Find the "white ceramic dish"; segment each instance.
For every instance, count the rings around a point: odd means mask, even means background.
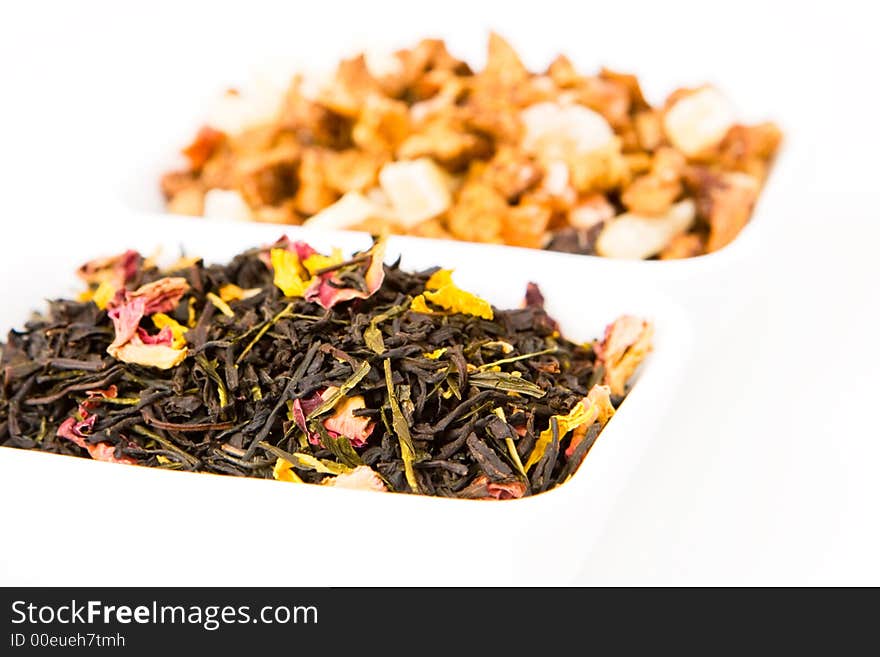
[[[403,253],[403,267],[418,268],[439,264],[456,269],[456,281],[502,307],[518,306],[528,280],[539,282],[550,310],[570,338],[587,340],[600,334],[605,324],[624,312],[649,317],[656,325],[655,349],[645,364],[633,390],[572,479],[557,489],[531,498],[495,503],[342,490],[251,479],[154,470],[7,448],[0,449],[0,498],[16,502],[3,504],[3,523],[14,540],[0,541],[4,584],[111,585],[341,585],[562,584],[574,581],[630,473],[651,440],[687,360],[691,344],[690,326],[679,308],[643,282],[641,274],[626,264],[528,250],[392,237],[387,260]],[[74,293],[78,289],[72,271],[84,259],[133,247],[145,253],[162,244],[168,256],[179,245],[212,261],[223,261],[244,248],[276,239],[282,227],[144,215],[120,222],[117,217],[93,216],[86,225],[53,225],[54,236],[45,240],[42,226],[24,226],[15,240],[0,244],[0,272],[11,294],[0,310],[0,331],[21,325],[30,310],[41,308],[40,299]],[[369,244],[366,234],[316,232],[294,229],[286,231],[323,249],[336,245],[349,252]],[[33,244],[43,244],[35,261]]]

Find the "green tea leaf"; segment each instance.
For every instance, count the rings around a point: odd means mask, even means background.
[[[294,303],[289,303],[280,311],[260,328],[256,335],[247,345],[235,361],[236,366],[240,363],[257,342],[281,319],[291,313],[294,307]]]
[[[490,369],[493,367],[539,356],[558,352],[558,347],[555,346],[550,348],[539,351],[502,359],[481,365],[478,369],[482,371]]]
[[[320,434],[323,446],[334,454],[340,462],[353,468],[364,464],[362,460],[353,447],[349,439],[345,436],[340,436],[334,439],[320,421],[311,424],[312,430]]]
[[[450,363],[446,380],[445,380],[450,394],[455,396],[459,400],[463,399],[458,385],[457,380],[459,376],[457,369],[454,363]]]
[[[363,336],[365,344],[373,351],[379,355],[385,352],[384,340],[381,331],[378,326],[380,323],[404,313],[409,308],[409,300],[377,315],[371,320],[369,326],[364,331]]]
[[[270,453],[291,463],[294,467],[312,470],[322,474],[326,474],[337,475],[351,472],[352,468],[345,465],[324,459],[319,459],[309,454],[301,452],[289,453],[268,443],[261,441],[259,446]]]
[[[392,377],[390,359],[385,359],[383,364],[389,403],[392,414],[392,426],[399,441],[407,481],[413,491],[417,493],[420,491],[414,469],[415,451],[408,425],[395,395]]]
[[[526,395],[537,398],[545,396],[545,391],[535,384],[525,380],[520,377],[510,373],[502,372],[478,372],[470,375],[469,382],[474,386],[478,388],[489,389],[494,389]]]
[[[505,443],[508,449],[508,452],[518,471],[526,478],[527,474],[525,470],[515,444],[512,437],[505,438]]]
[[[374,319],[365,330],[363,334],[364,341],[368,348],[369,348],[377,354],[381,355],[385,350],[384,340],[381,332],[376,324]]]
[[[227,390],[224,381],[217,371],[218,364],[217,360],[208,361],[204,354],[200,354],[195,357],[196,362],[198,363],[209,378],[217,385],[219,402],[221,408],[225,408],[228,404],[228,399]]]

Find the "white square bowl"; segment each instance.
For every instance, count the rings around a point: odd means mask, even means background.
[[[389,241],[387,262],[402,254],[402,267],[414,270],[434,265],[455,268],[457,282],[501,307],[518,306],[528,281],[538,282],[564,334],[579,341],[598,337],[606,324],[624,312],[645,317],[656,323],[655,348],[642,368],[634,388],[571,480],[558,488],[533,497],[504,502],[458,500],[399,494],[382,494],[262,480],[131,467],[10,448],[0,449],[0,495],[9,540],[0,542],[3,584],[106,585],[496,585],[563,584],[575,581],[620,492],[667,409],[691,350],[691,326],[680,308],[646,284],[640,272],[625,263],[521,249],[398,237]],[[133,247],[148,255],[159,244],[172,256],[179,246],[212,262],[224,261],[247,247],[274,241],[284,227],[151,215],[120,217],[96,214],[76,222],[23,225],[14,239],[0,243],[0,269],[9,294],[0,312],[0,331],[22,326],[30,310],[42,310],[42,299],[76,293],[73,271],[83,260]],[[350,252],[370,244],[366,234],[319,232],[293,228],[285,232],[324,250],[336,245]]]

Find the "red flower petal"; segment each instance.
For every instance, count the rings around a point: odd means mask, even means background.
[[[145,301],[144,315],[150,315],[157,313],[166,313],[174,310],[190,286],[184,277],[166,277],[145,285],[127,295],[130,300],[141,299]]]
[[[338,303],[358,298],[367,298],[378,290],[384,279],[384,269],[383,265],[385,249],[385,239],[379,239],[370,250],[370,260],[364,276],[367,292],[353,288],[341,287],[341,282],[335,278],[335,271],[320,275],[311,285],[304,295],[307,300],[316,302],[328,310]]]
[[[108,315],[113,322],[115,333],[115,337],[113,342],[109,348],[114,349],[120,347],[130,341],[137,333],[138,325],[144,314],[146,301],[142,298],[139,298],[112,308],[108,311]]]
[[[139,327],[137,330],[137,335],[142,342],[147,345],[162,345],[171,347],[173,342],[173,335],[170,327],[166,326],[155,335],[148,334],[147,331]]]
[[[346,436],[354,447],[360,447],[365,445],[376,424],[368,418],[354,415],[354,410],[366,408],[362,396],[357,396],[344,399],[338,404],[334,414],[323,422],[324,427],[332,434]]]
[[[115,447],[107,442],[102,442],[95,444],[87,444],[86,447],[92,459],[101,461],[133,465],[137,462],[128,457],[124,456],[120,458],[115,457]]]

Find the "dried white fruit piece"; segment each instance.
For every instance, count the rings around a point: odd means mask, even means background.
[[[295,83],[298,91],[303,98],[311,102],[317,102],[325,91],[332,85],[334,79],[334,75],[332,71],[324,69],[312,69],[300,73]]]
[[[382,218],[387,215],[387,211],[358,192],[348,192],[337,201],[311,217],[304,222],[304,226],[331,229],[343,229],[360,224],[370,219],[377,218]]]
[[[251,210],[239,192],[231,190],[213,189],[205,193],[203,215],[207,218],[246,221],[252,219]]]
[[[652,217],[638,215],[631,213],[624,213],[607,223],[599,235],[596,245],[597,253],[606,257],[626,259],[644,259],[657,254],[675,237],[689,228],[693,224],[696,214],[695,202],[688,199],[671,206],[664,215]]]
[[[270,75],[262,75],[254,80],[247,88],[234,92],[227,92],[210,109],[207,116],[207,124],[228,134],[237,134],[249,128],[270,122],[274,119],[281,105],[288,86],[278,84],[277,77],[273,79]]]
[[[614,136],[613,130],[602,115],[581,105],[563,105],[552,102],[541,102],[530,106],[519,114],[525,128],[522,146],[526,151],[537,155],[546,162],[557,160],[570,161],[577,156],[591,153],[609,146]]]
[[[386,50],[368,49],[363,52],[365,64],[370,75],[377,79],[385,77],[402,75],[404,66],[402,60],[394,53]]]
[[[202,216],[204,213],[204,192],[200,187],[192,186],[181,190],[168,200],[166,207],[170,213],[194,216]]]
[[[384,191],[378,187],[372,187],[364,191],[365,198],[376,206],[384,209],[384,211],[390,214],[390,202]]]
[[[548,162],[545,168],[545,174],[542,183],[542,189],[551,195],[556,197],[560,197],[567,194],[571,188],[570,183],[570,172],[567,164],[563,161],[556,161]]]
[[[707,251],[712,252],[722,248],[734,240],[747,223],[760,190],[760,181],[752,175],[739,172],[724,172],[713,183],[706,186],[707,192],[702,209],[708,216],[710,227]]]
[[[588,229],[598,224],[611,220],[615,214],[615,208],[609,203],[604,195],[599,193],[594,193],[583,199],[570,211],[568,216],[569,224],[577,228]]]
[[[428,157],[415,160],[391,163],[384,165],[379,174],[379,181],[382,189],[390,200],[398,223],[407,228],[445,212],[451,204],[448,181],[442,170]]]
[[[665,133],[674,146],[689,156],[695,156],[720,143],[735,121],[735,111],[726,97],[713,87],[704,87],[678,99],[665,113],[663,121]]]

